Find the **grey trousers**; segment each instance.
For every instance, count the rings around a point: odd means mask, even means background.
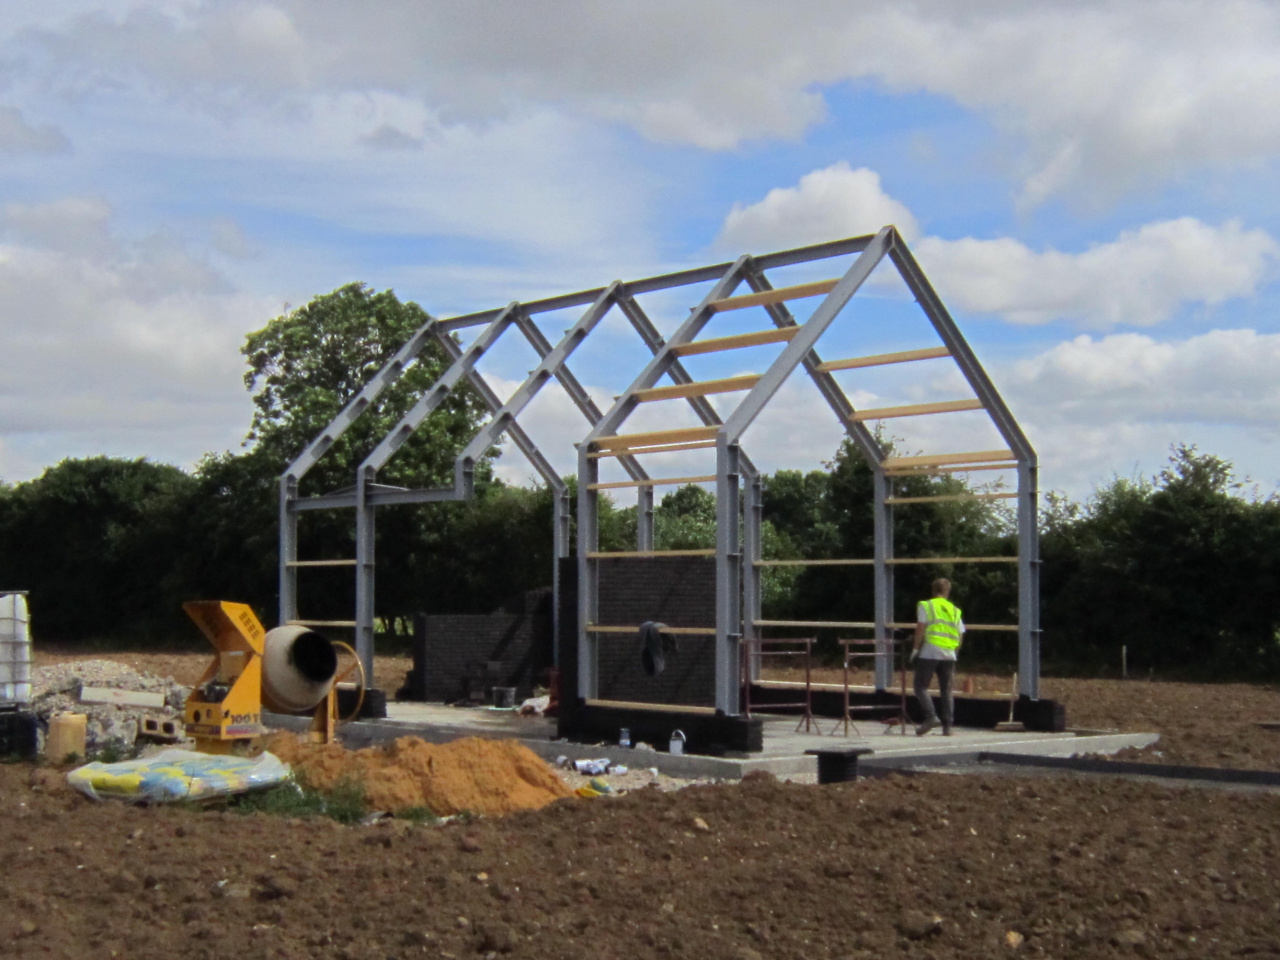
[[[925,722],[935,722],[939,719],[928,691],[935,671],[938,675],[942,725],[946,728],[952,727],[954,706],[953,687],[956,665],[956,661],[952,660],[926,659],[919,656],[915,661],[914,682],[914,692],[920,706]]]

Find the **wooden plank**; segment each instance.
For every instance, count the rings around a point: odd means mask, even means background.
[[[165,693],[149,691],[136,691],[105,687],[83,686],[79,698],[80,702],[88,704],[109,704],[150,708],[163,708],[165,704]]]
[[[716,444],[713,440],[673,444],[637,448],[622,448],[615,450],[595,451],[588,453],[588,458],[595,459],[609,457],[619,457],[643,454],[653,454],[685,450],[714,448]]]
[[[829,361],[819,364],[817,369],[822,372],[828,372],[931,359],[950,357],[948,347],[939,347],[889,353]]]
[[[976,631],[979,632],[1015,632],[1019,630],[1019,625],[975,624],[971,624],[965,623],[966,632]],[[904,623],[890,623],[885,626],[891,629],[914,629],[915,623],[908,622]]]
[[[665,626],[662,632],[673,634],[697,636],[716,636],[716,627],[687,627]],[[586,632],[595,633],[620,633],[627,634],[638,633],[639,625],[633,626],[588,624]]]
[[[855,421],[865,421],[953,412],[967,411],[983,409],[982,401],[976,399],[927,403],[856,411],[850,418]]]
[[[890,497],[885,499],[885,504],[906,504],[936,502],[965,501],[1001,499],[1009,499],[1018,497],[1017,493],[1011,492],[1007,493],[988,493],[945,495],[914,497]]]
[[[586,556],[590,559],[602,559],[635,558],[670,556],[699,557],[710,557],[715,555],[715,549],[688,549],[685,550],[618,551],[600,552],[589,552]]]
[[[692,483],[712,482],[717,480],[717,475],[705,475],[701,476],[674,477],[670,478],[650,478],[635,480],[588,484],[588,489],[593,490],[666,485],[682,485]]]
[[[702,381],[658,387],[635,391],[632,395],[638,402],[646,402],[680,398],[684,398],[747,390],[754,386],[760,379],[760,375],[749,374],[714,380]]]
[[[355,566],[358,561],[354,559],[339,560],[315,560],[293,561],[287,562],[286,566],[291,567],[336,567]]]
[[[800,330],[799,326],[785,327],[708,339],[677,345],[672,348],[672,353],[678,357],[743,348],[760,345],[790,341]]]
[[[713,311],[721,312],[754,306],[771,304],[808,297],[827,294],[839,283],[838,278],[785,287],[772,290],[726,298],[708,304]]]
[[[875,561],[871,559],[820,559],[816,560],[798,559],[786,559],[782,560],[765,560],[755,561],[754,565],[758,567],[789,566],[835,566],[858,565],[873,565]]]
[[[1015,461],[1012,450],[1004,449],[991,451],[888,458],[881,462],[881,467],[886,470],[913,467],[937,466],[968,463],[980,463],[996,461]]]
[[[589,699],[584,702],[589,707],[598,707],[615,709],[649,711],[667,713],[688,714],[704,716],[715,716],[717,712],[716,708],[690,705],[660,704],[626,701]]]
[[[633,450],[651,446],[668,445],[680,442],[715,439],[719,426],[703,426],[609,436],[599,438],[593,442],[601,450],[629,449]]]
[[[1018,557],[931,557],[909,558],[895,558],[884,561],[892,565],[917,564],[960,563],[1018,563]]]
[[[804,621],[772,620],[755,620],[752,624],[757,627],[837,628],[844,629],[874,628],[876,624],[869,622]]]
[[[885,476],[890,477],[946,475],[954,473],[964,473],[974,471],[982,471],[999,470],[1004,471],[1016,469],[1016,463],[1005,463],[1003,464],[986,464],[909,468],[885,471]]]

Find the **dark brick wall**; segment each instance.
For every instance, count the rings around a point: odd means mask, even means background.
[[[529,593],[495,613],[484,615],[420,615],[415,618],[414,665],[397,697],[404,699],[451,702],[468,697],[472,685],[483,686],[487,698],[493,686],[517,687],[517,699],[531,695],[534,686],[544,682],[544,675],[552,660],[551,591],[546,589]]]
[[[712,558],[690,557],[617,558],[599,564],[599,620],[604,625],[635,625],[651,619],[673,626],[715,627],[715,562]],[[603,699],[698,706],[714,706],[714,638],[702,636],[675,636],[676,650],[668,653],[664,673],[650,678],[641,667],[639,634],[599,634],[599,697]],[[561,632],[560,659],[563,695],[567,698],[576,693],[576,561],[569,560],[561,571]]]

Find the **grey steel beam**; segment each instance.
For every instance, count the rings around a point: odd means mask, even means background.
[[[1035,451],[911,253],[896,237],[890,255],[904,280],[942,340],[1017,460],[1018,482],[1017,506],[1019,550],[1019,631],[1019,693],[1038,699],[1040,666],[1039,573],[1037,459]]]
[[[806,371],[822,396],[835,413],[846,433],[850,435],[873,469],[877,469],[885,454],[879,443],[863,422],[853,419],[854,408],[832,374],[821,369],[821,359],[815,347],[806,353],[802,361]],[[777,327],[782,328],[798,326],[794,318],[783,303],[765,305],[766,310]],[[746,279],[754,292],[763,292],[774,289],[765,276],[758,268],[748,271]]]
[[[758,630],[755,625],[756,621],[762,619],[762,571],[758,564],[762,558],[763,480],[758,472],[743,469],[743,559],[742,563],[743,597],[742,638],[746,642],[758,639]],[[747,664],[747,674],[743,679],[748,682],[758,679],[758,661]]]
[[[664,348],[665,342],[645,312],[624,287],[619,296],[618,305],[654,355]],[[705,426],[720,426],[723,421],[705,396],[696,395],[685,398]],[[673,358],[667,374],[675,384],[682,385],[693,383],[695,379],[687,371],[678,357]],[[756,468],[744,450],[740,450],[739,455],[744,472],[756,473]]]
[[[361,473],[380,470],[390,458],[413,434],[418,426],[442,403],[464,378],[468,377],[483,354],[494,345],[512,322],[518,305],[513,303],[499,313],[475,339],[399,421],[391,431],[365,459],[358,468]]]
[[[518,314],[514,320],[541,358],[537,366],[458,456],[455,466],[457,486],[471,485],[471,472],[478,461],[500,438],[534,398],[546,382],[563,370],[565,361],[586,338],[611,308],[618,284],[608,286],[554,348],[549,345],[536,326],[524,316]],[[572,386],[565,389],[593,423],[599,419],[600,413],[579,383],[568,373]]]
[[[786,346],[753,388],[746,395],[726,422],[722,433],[730,443],[736,443],[797,366],[801,365],[818,340],[869,276],[872,270],[888,252],[894,232],[892,227],[886,227],[867,245],[837,284]]]
[[[1018,464],[1018,494],[1017,503],[1019,554],[1018,564],[1019,580],[1019,694],[1035,699],[1039,698],[1041,626],[1039,581],[1041,565],[1039,555],[1037,469],[1035,463]]]
[[[738,455],[738,443],[729,441],[723,430],[717,437],[716,448],[717,475],[716,516],[716,576],[715,707],[727,715],[736,715],[739,711],[739,671],[741,642],[743,630],[743,589],[742,574],[743,552],[741,525],[741,476]]]
[[[588,557],[598,549],[598,491],[591,489],[599,480],[599,460],[590,456],[592,444],[598,437],[612,435],[635,407],[634,391],[651,386],[670,369],[677,359],[671,351],[673,345],[691,340],[713,316],[710,303],[729,295],[738,284],[749,258],[744,256],[728,267],[692,314],[653,358],[627,390],[593,428],[579,448],[578,525],[578,692],[581,697],[593,698],[598,687],[598,639],[588,631],[588,625],[595,622],[599,607],[596,565]]]
[[[911,253],[895,232],[889,254],[903,279],[948,349],[960,370],[991,417],[994,424],[1019,461],[1035,462],[1036,455],[1025,435]]]
[[[763,270],[861,252],[872,239],[871,234],[852,238],[795,248],[757,257],[756,262]],[[626,282],[626,286],[634,294],[648,293],[720,279],[733,264],[727,262]],[[582,306],[592,303],[606,288],[598,287],[577,292],[523,303],[524,309],[531,314]],[[498,316],[500,310],[487,310],[438,321],[444,330],[451,331],[490,322]]]
[[[363,412],[370,407],[379,395],[394,383],[421,352],[432,337],[432,328],[436,321],[431,316],[358,392],[285,470],[280,477],[279,521],[280,525],[279,617],[282,624],[298,618],[296,569],[288,565],[296,559],[297,539],[297,515],[292,506],[298,501],[300,481],[323,455]]]
[[[578,577],[577,605],[578,609],[577,638],[577,695],[584,699],[595,699],[598,689],[598,637],[587,630],[589,625],[598,622],[598,584],[595,564],[589,560],[589,555],[597,551],[599,546],[598,503],[599,491],[591,489],[599,480],[599,460],[589,456],[590,445],[584,442],[578,446],[578,553],[577,557]]]
[[[710,320],[714,313],[711,304],[715,301],[727,297],[740,282],[750,260],[744,255],[731,265],[701,303],[663,346],[595,427],[586,440],[590,443],[602,436],[613,435],[639,403],[634,396],[636,391],[654,386],[663,375],[668,373],[678,359],[672,351],[675,346],[690,342]]]
[[[884,642],[890,638],[890,623],[894,623],[894,568],[887,562],[893,559],[894,549],[893,507],[888,502],[892,480],[876,464],[873,475],[874,601],[876,651],[875,668],[875,686],[878,691],[887,690],[893,681],[894,664],[890,652],[893,648]]]

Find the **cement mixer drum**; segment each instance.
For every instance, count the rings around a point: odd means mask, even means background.
[[[338,664],[337,654],[329,639],[304,626],[284,625],[266,632],[262,660],[261,692],[264,706],[277,713],[299,713],[310,711],[325,698],[334,683]]]

